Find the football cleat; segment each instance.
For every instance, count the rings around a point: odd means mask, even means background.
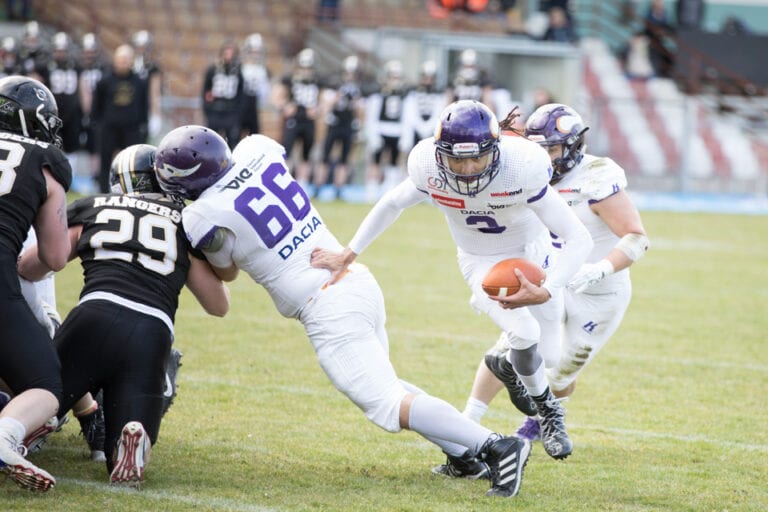
[[[36,453],[40,451],[46,442],[49,435],[56,431],[60,431],[63,426],[68,420],[68,416],[64,416],[60,421],[56,416],[53,416],[42,425],[27,435],[23,442],[24,445],[28,453]]]
[[[489,496],[512,497],[517,495],[522,484],[523,474],[531,449],[530,441],[513,437],[504,437],[496,435],[488,440],[481,451],[481,455],[488,465],[491,473],[491,488],[485,493]]]
[[[540,435],[541,429],[538,420],[534,417],[527,417],[523,424],[518,428],[515,435],[522,439],[526,439],[532,442],[542,439]]]
[[[6,434],[0,433],[0,472],[5,473],[15,482],[21,487],[27,489],[35,491],[46,491],[53,487],[56,482],[54,477],[44,470],[34,465],[23,456],[27,453],[26,447],[15,442],[12,437]]]
[[[171,352],[166,365],[165,382],[163,394],[163,409],[162,414],[165,415],[172,404],[177,394],[177,385],[176,381],[179,369],[182,365],[181,360],[183,354],[175,348],[171,348]]]
[[[105,440],[105,426],[102,406],[98,406],[96,410],[83,416],[77,418],[81,427],[81,432],[87,443],[91,453],[91,460],[103,463],[106,459],[104,448]]]
[[[572,453],[573,446],[565,428],[565,409],[562,405],[560,399],[555,398],[548,388],[546,393],[540,397],[535,397],[539,412],[539,422],[541,429],[541,434],[542,443],[547,453],[552,457],[556,459],[564,459]]]
[[[534,416],[538,413],[536,403],[531,397],[526,388],[513,368],[511,363],[506,359],[506,353],[499,354],[492,352],[485,355],[484,360],[487,367],[506,387],[511,401],[518,410],[527,416]]]
[[[454,478],[465,478],[473,480],[480,479],[490,479],[490,471],[488,465],[483,461],[479,460],[475,457],[466,453],[459,457],[447,455],[447,463],[436,466],[432,469],[432,473],[446,476]]]
[[[124,485],[134,488],[139,489],[142,482],[144,471],[149,460],[150,448],[150,441],[141,423],[134,421],[126,423],[122,430],[121,436],[118,442],[117,453],[114,466],[110,476],[110,483],[114,485]]]

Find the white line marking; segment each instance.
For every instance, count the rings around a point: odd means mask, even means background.
[[[202,507],[214,510],[225,510],[249,512],[273,512],[277,509],[254,505],[229,499],[211,498],[202,498],[179,494],[162,490],[148,490],[145,488],[139,491],[133,489],[117,486],[111,486],[106,483],[102,483],[77,479],[63,478],[59,478],[58,481],[94,490],[116,494],[125,494],[165,502],[184,503],[190,505]]]

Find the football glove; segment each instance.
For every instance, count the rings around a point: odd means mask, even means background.
[[[598,262],[593,264],[585,263],[566,286],[575,293],[582,293],[587,289],[601,281],[606,276],[614,273],[614,269],[612,263],[606,259],[603,259]]]

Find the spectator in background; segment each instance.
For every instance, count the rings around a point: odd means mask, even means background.
[[[557,7],[562,9],[565,13],[568,20],[573,24],[573,16],[572,11],[571,4],[570,0],[541,0],[539,3],[539,9],[543,12],[548,13],[552,8]]]
[[[499,7],[504,16],[506,28],[505,29],[508,34],[521,34],[525,32],[521,7],[517,5],[517,0],[499,0]]]
[[[626,47],[622,53],[625,72],[628,78],[633,79],[647,79],[653,76],[654,72],[651,62],[648,36],[641,31],[632,35]]]
[[[645,28],[644,33],[648,38],[649,44],[649,53],[652,66],[656,75],[660,77],[666,77],[670,76],[674,62],[671,51],[665,45],[664,40],[673,34],[674,30],[667,11],[664,0],[652,0],[644,19]]]
[[[701,28],[705,12],[705,4],[704,0],[677,0],[675,6],[677,25],[677,29],[688,30],[700,30]]]
[[[275,106],[282,115],[282,144],[286,150],[287,160],[292,163],[291,172],[301,186],[308,189],[311,172],[311,154],[315,143],[316,129],[316,121],[319,111],[321,93],[323,85],[317,73],[314,50],[310,48],[304,48],[296,56],[292,73],[283,77],[279,85],[276,89],[273,101]],[[292,156],[294,145],[298,140],[301,145],[301,153],[296,163]]]
[[[49,80],[49,87],[56,100],[62,125],[60,132],[62,140],[62,149],[66,155],[73,170],[78,168],[77,161],[78,151],[80,147],[80,129],[82,117],[82,111],[80,99],[79,82],[80,69],[74,54],[74,49],[69,35],[64,32],[57,32],[53,38],[53,53],[47,67],[47,72]]]
[[[132,43],[135,54],[133,66],[134,72],[146,83],[149,108],[149,114],[146,133],[144,133],[144,142],[158,137],[162,128],[162,109],[161,105],[163,76],[162,70],[153,58],[152,36],[147,30],[141,30],[132,35]]]
[[[97,192],[97,186],[95,179],[99,173],[99,134],[93,116],[93,100],[97,85],[106,71],[106,65],[102,58],[101,50],[95,35],[87,32],[82,39],[82,48],[79,65],[80,69],[80,100],[83,113],[81,120],[80,145],[85,152],[88,162],[85,166],[87,170],[83,175],[78,175],[76,170],[73,179],[72,189],[76,192],[83,194],[92,194]]]
[[[422,63],[418,82],[414,88],[410,90],[405,99],[404,110],[406,121],[406,135],[410,135],[413,139],[407,145],[409,150],[421,139],[432,136],[440,114],[448,103],[448,98],[445,91],[437,85],[437,66],[435,61],[427,60]]]
[[[395,186],[402,179],[401,156],[402,152],[407,151],[411,138],[405,123],[404,102],[408,89],[404,80],[402,63],[398,60],[391,60],[385,63],[380,90],[367,98],[365,105],[365,133],[368,157],[368,164],[365,187],[366,201],[373,202],[386,190]]]
[[[238,58],[238,46],[232,41],[227,41],[221,46],[217,61],[209,66],[205,74],[202,94],[204,115],[206,119],[206,126],[217,132],[233,147],[237,144],[240,138],[241,126],[241,118],[244,102],[244,81]]]
[[[100,192],[107,194],[110,190],[109,181],[110,165],[116,153],[126,147],[143,142],[147,122],[148,104],[146,83],[132,69],[135,55],[132,46],[124,43],[115,50],[112,69],[98,82],[93,99],[92,119],[97,122],[100,136],[100,170],[98,178]]]
[[[561,7],[554,6],[547,11],[548,17],[548,25],[542,39],[546,41],[550,41],[566,43],[573,43],[577,42],[578,38],[575,32],[572,22],[567,16],[566,11]]]
[[[48,81],[47,70],[46,66],[49,58],[48,52],[40,31],[39,23],[36,21],[31,21],[25,24],[19,52],[19,59],[22,64],[22,70],[25,75],[35,79],[47,85]]]
[[[265,52],[262,35],[258,33],[253,33],[246,38],[243,44],[241,52],[241,68],[244,84],[244,104],[241,123],[242,136],[259,133],[261,129],[260,122],[260,111],[268,104],[271,86],[270,81],[270,74],[265,64]]]
[[[466,49],[459,54],[459,65],[451,81],[450,90],[448,91],[449,97],[449,102],[467,99],[479,101],[487,105],[491,105],[491,100],[490,95],[492,90],[491,81],[486,70],[482,69],[478,66],[478,59],[477,52],[473,49]]]
[[[343,188],[349,181],[349,172],[348,161],[355,137],[359,130],[363,112],[361,102],[361,91],[359,79],[359,59],[355,54],[344,59],[341,83],[334,86],[329,86],[326,96],[330,96],[327,107],[323,109],[325,113],[326,134],[321,161],[314,172],[315,197],[319,194],[321,188],[326,184],[330,177],[335,190],[335,197],[340,200]],[[339,150],[337,158],[332,162],[332,150],[338,146]]]
[[[2,43],[0,46],[0,59],[2,66],[2,70],[0,70],[0,78],[4,76],[22,74],[22,65],[18,57],[16,40],[11,36],[7,36],[2,39]]]

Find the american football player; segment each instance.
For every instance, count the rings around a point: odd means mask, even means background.
[[[468,453],[479,458],[492,483],[489,495],[508,497],[518,494],[529,452],[530,442],[499,435],[461,415],[453,406],[399,379],[389,359],[383,294],[374,276],[362,265],[350,265],[333,285],[329,285],[330,271],[310,266],[310,254],[321,248],[339,252],[342,248],[303,189],[290,175],[283,146],[264,135],[252,135],[242,140],[231,155],[222,138],[207,128],[192,125],[178,128],[166,135],[158,146],[156,168],[160,185],[166,191],[195,201],[183,210],[184,225],[193,246],[202,250],[219,276],[226,280],[234,280],[241,269],[266,289],[281,315],[301,321],[315,350],[320,365],[334,386],[359,407],[370,421],[390,433],[409,428],[454,455]]]
[[[448,105],[442,113],[433,137],[420,141],[409,154],[407,179],[383,197],[368,214],[347,247],[340,253],[325,252],[314,256],[313,264],[332,270],[335,282],[349,266],[406,208],[428,200],[443,212],[458,250],[459,268],[471,292],[470,303],[476,311],[487,314],[502,331],[505,342],[510,348],[505,358],[493,361],[495,372],[510,389],[510,394],[517,407],[529,414],[539,413],[544,418],[542,435],[547,453],[554,458],[566,458],[573,448],[564,425],[565,410],[553,394],[547,382],[543,361],[538,349],[540,326],[528,307],[545,303],[567,284],[590,252],[592,243],[587,230],[564,201],[549,185],[552,170],[548,155],[538,145],[521,137],[500,137],[498,120],[486,105],[472,100],[461,100]],[[482,290],[482,279],[490,268],[501,259],[524,256],[544,266],[546,255],[535,255],[530,252],[547,235],[541,224],[567,241],[560,257],[548,270],[546,281],[541,287],[531,283],[520,273],[521,289],[508,297],[490,297]],[[449,452],[448,467],[453,462],[464,467],[466,476],[479,474],[479,468],[469,453],[460,458]],[[434,469],[442,474],[444,465]]]
[[[164,405],[165,370],[173,342],[174,320],[181,288],[186,284],[206,311],[211,315],[224,316],[229,309],[229,292],[199,252],[192,249],[186,239],[181,221],[182,200],[163,193],[156,181],[153,168],[155,147],[143,144],[128,146],[116,156],[110,168],[110,184],[117,193],[91,196],[74,201],[66,208],[72,249],[68,259],[80,258],[84,272],[84,283],[79,302],[71,311],[55,335],[54,342],[61,362],[64,391],[59,416],[73,407],[86,393],[103,390],[105,430],[104,451],[111,483],[137,487],[141,485],[152,445],[157,442]],[[30,248],[19,261],[19,273],[33,281],[50,270],[38,256],[38,251]]]
[[[22,442],[26,435],[40,427],[58,411],[62,392],[59,362],[47,331],[38,321],[22,296],[16,261],[32,226],[39,242],[39,257],[50,271],[64,268],[71,247],[64,212],[66,205],[66,192],[71,184],[72,169],[60,147],[61,141],[58,135],[61,124],[55,99],[50,90],[40,82],[29,77],[9,76],[0,80],[0,213],[0,269],[3,293],[0,304],[3,326],[0,330],[0,379],[6,383],[14,396],[0,412],[0,470],[22,487],[45,492],[56,484],[54,477],[25,458]]]
[[[612,159],[586,154],[585,134],[588,129],[580,115],[568,105],[550,103],[540,107],[526,120],[524,136],[546,149],[552,161],[553,172],[550,184],[559,195],[564,198],[589,231],[594,245],[584,264],[563,290],[556,322],[542,324],[541,352],[544,358],[549,382],[554,396],[562,398],[572,395],[578,375],[594,358],[618,328],[628,307],[631,296],[630,266],[644,255],[650,244],[637,209],[626,191],[627,180],[623,169]],[[487,405],[500,388],[498,381],[493,386],[494,375],[478,372],[471,397]],[[530,415],[516,433],[532,440],[539,438],[543,422],[541,416]],[[558,252],[563,249],[562,238],[552,234],[552,243]],[[501,357],[506,348],[497,346],[491,351],[495,357]]]

